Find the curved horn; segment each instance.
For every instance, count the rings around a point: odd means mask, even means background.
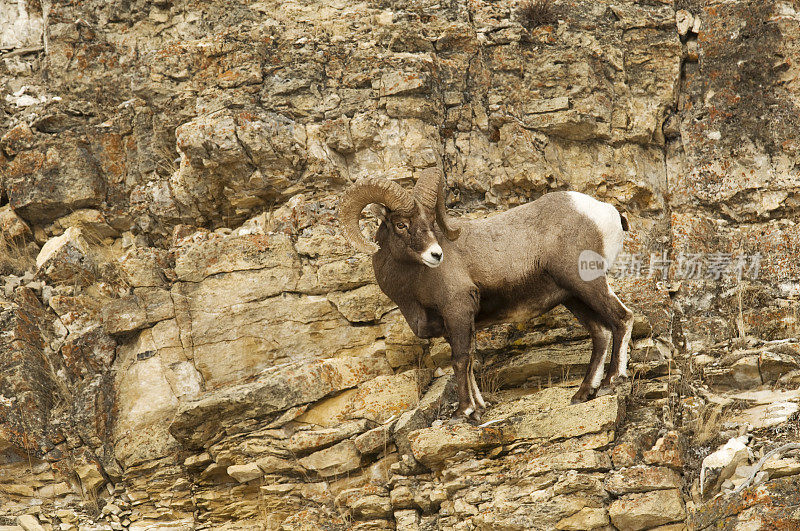
[[[378,251],[379,247],[375,243],[367,241],[360,232],[359,223],[361,212],[368,204],[379,203],[394,211],[409,212],[414,209],[414,198],[397,183],[385,179],[373,177],[366,177],[360,179],[348,189],[340,201],[338,215],[344,236],[353,247],[362,252],[372,254]]]
[[[454,228],[451,224],[451,218],[447,214],[445,204],[445,194],[444,190],[445,180],[444,173],[436,168],[432,167],[427,169],[422,172],[414,188],[414,196],[423,207],[430,212],[435,211],[436,220],[448,239],[452,241],[458,238],[460,234],[460,229]]]
[[[413,189],[413,194],[415,198],[428,213],[433,213],[437,205],[437,200],[440,194],[440,182],[443,175],[441,171],[434,167],[430,167],[422,171]]]
[[[436,218],[437,222],[447,238],[452,241],[456,240],[460,235],[461,229],[453,227],[451,223],[452,218],[447,214],[445,206],[443,184],[438,196],[436,208]],[[442,181],[444,181],[444,176],[442,176]]]

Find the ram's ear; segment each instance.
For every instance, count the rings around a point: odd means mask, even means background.
[[[388,209],[384,206],[380,204],[374,203],[368,206],[367,210],[379,219],[379,221],[384,222],[387,220],[388,213]]]

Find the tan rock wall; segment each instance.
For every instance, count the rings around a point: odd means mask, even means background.
[[[683,522],[702,530],[720,513],[729,527],[789,519],[797,467],[792,454],[766,467],[772,479],[749,492],[775,501],[757,508],[741,505],[730,489],[750,472],[737,468],[716,485],[724,494],[707,503],[698,482],[705,457],[728,440],[748,432],[752,458],[797,434],[798,395],[768,391],[800,384],[797,338],[798,257],[798,132],[797,7],[787,1],[551,2],[553,23],[523,26],[517,2],[302,2],[0,1],[0,495],[0,523],[28,524],[33,513],[45,527],[136,529],[240,528],[557,529],[640,529]],[[454,216],[505,210],[554,190],[579,190],[616,205],[632,222],[624,250],[644,263],[666,251],[668,279],[644,275],[614,279],[615,289],[636,313],[629,389],[574,407],[566,402],[589,357],[588,337],[567,312],[558,310],[527,323],[498,326],[478,332],[479,382],[492,403],[485,427],[443,425],[453,408],[447,343],[418,340],[374,282],[370,259],[347,246],[336,221],[337,196],[356,178],[381,175],[408,187],[430,166],[444,169]],[[697,253],[706,263],[714,253],[761,258],[758,270],[686,279],[678,258]]]

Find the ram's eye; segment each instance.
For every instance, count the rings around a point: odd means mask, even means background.
[[[395,225],[398,230],[405,230],[407,227],[406,223],[402,222],[397,222]]]

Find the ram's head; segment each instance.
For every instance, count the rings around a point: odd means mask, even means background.
[[[454,240],[459,236],[459,229],[453,228],[451,220],[446,213],[444,201],[444,176],[439,170],[432,168],[422,172],[413,190],[409,192],[396,183],[382,178],[368,177],[360,179],[347,191],[340,201],[339,216],[344,236],[357,250],[371,254],[379,250],[378,244],[365,240],[358,226],[362,210],[370,204],[380,205],[376,212],[385,226],[389,250],[396,258],[406,258],[436,268],[443,260],[443,252],[434,232],[434,223],[438,224],[447,239]]]

